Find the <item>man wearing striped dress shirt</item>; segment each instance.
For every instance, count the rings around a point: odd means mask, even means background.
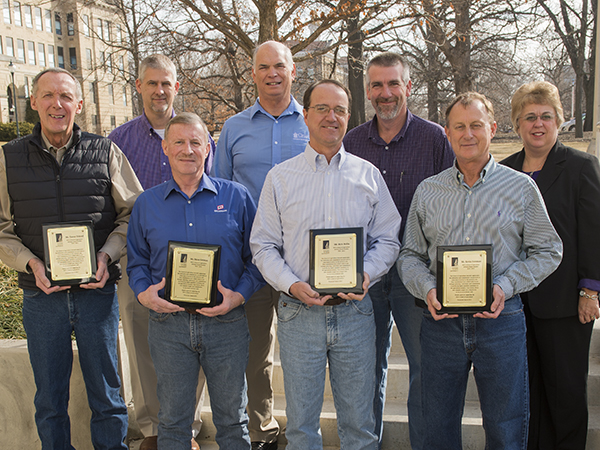
[[[492,105],[483,95],[469,91],[457,97],[446,110],[446,132],[456,156],[454,166],[422,182],[415,192],[407,220],[403,246],[398,263],[398,269],[403,282],[414,296],[428,302],[421,326],[422,368],[422,396],[425,424],[424,449],[462,450],[461,425],[469,369],[473,365],[486,436],[486,447],[492,450],[526,449],[529,411],[525,321],[519,293],[531,290],[557,268],[562,256],[562,242],[551,224],[542,198],[535,184],[529,177],[496,163],[488,150],[496,129]],[[439,314],[440,304],[436,288],[436,254],[438,245],[471,245],[492,243],[493,253],[492,275],[493,285],[491,312],[473,314]]]
[[[322,406],[327,362],[336,410],[341,447],[356,450],[377,449],[372,402],[375,389],[375,327],[372,303],[367,291],[370,284],[376,283],[392,266],[399,250],[398,234],[400,218],[384,180],[377,168],[367,161],[345,152],[342,143],[349,117],[350,95],[346,87],[334,80],[323,80],[310,86],[304,95],[304,119],[309,129],[309,141],[303,153],[274,167],[266,177],[251,235],[251,247],[254,261],[268,283],[281,292],[278,308],[278,335],[286,398],[288,450],[319,450],[323,447],[319,424]],[[363,294],[320,295],[309,286],[309,231],[315,228],[363,227],[364,273]]]

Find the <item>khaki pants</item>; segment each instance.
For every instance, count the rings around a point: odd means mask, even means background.
[[[271,442],[276,441],[279,431],[279,425],[273,416],[273,405],[274,399],[272,387],[272,375],[275,344],[275,332],[274,317],[280,293],[267,284],[249,299],[245,307],[251,339],[249,350],[249,361],[246,373],[248,388],[248,403],[247,410],[249,417],[249,430],[251,441]]]
[[[144,437],[157,435],[159,403],[156,390],[157,386],[157,380],[148,345],[148,309],[139,303],[130,287],[126,271],[127,257],[121,259],[123,278],[118,282],[117,291],[124,337],[127,350],[132,394],[135,414],[130,422],[129,427],[134,429],[139,428]],[[194,419],[193,427],[194,437],[199,433],[202,423],[201,417],[202,401],[205,379],[202,371],[199,377],[198,389],[196,394],[197,406]],[[122,361],[125,365],[126,360],[122,357]]]

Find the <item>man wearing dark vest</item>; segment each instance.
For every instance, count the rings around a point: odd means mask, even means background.
[[[68,411],[69,383],[73,357],[71,335],[75,333],[80,362],[92,416],[90,427],[93,447],[105,449],[126,449],[127,408],[119,393],[121,384],[117,369],[117,338],[119,314],[115,283],[120,277],[119,259],[125,252],[127,226],[132,206],[142,188],[125,156],[110,140],[81,131],[74,121],[83,104],[81,86],[75,77],[63,69],[50,68],[37,75],[33,81],[31,107],[39,113],[40,119],[32,134],[5,144],[0,152],[0,260],[18,271],[20,286],[23,290],[23,321],[27,337],[28,349],[37,389],[34,401],[36,409],[35,419],[43,450],[71,448]],[[65,286],[53,285],[47,276],[42,225],[92,221],[97,267],[94,281],[84,284]]]

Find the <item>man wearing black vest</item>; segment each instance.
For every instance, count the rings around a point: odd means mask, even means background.
[[[81,86],[75,77],[63,69],[50,68],[37,75],[33,81],[31,107],[39,112],[40,120],[31,134],[4,145],[0,153],[0,260],[18,271],[20,286],[23,290],[23,320],[28,342],[28,349],[37,389],[34,401],[36,409],[35,419],[43,449],[71,448],[68,411],[69,381],[73,359],[71,337],[74,331],[92,417],[90,426],[93,448],[126,449],[124,442],[127,430],[127,409],[120,395],[120,381],[117,369],[117,336],[119,315],[115,284],[121,273],[118,261],[125,252],[127,226],[132,206],[142,188],[125,156],[110,140],[81,131],[74,121],[83,104]],[[51,283],[46,274],[42,224],[92,221],[97,264],[95,281],[80,285],[58,286]]]

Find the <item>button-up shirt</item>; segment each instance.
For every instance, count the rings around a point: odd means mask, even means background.
[[[375,166],[364,160],[345,152],[343,146],[328,164],[325,157],[307,145],[304,153],[274,167],[266,177],[251,235],[251,246],[255,263],[269,284],[279,291],[288,292],[291,285],[299,281],[309,282],[309,233],[310,229],[354,227],[363,227],[364,271],[370,275],[372,285],[393,266],[399,250],[398,233],[401,220],[383,178]]]
[[[166,273],[166,269],[169,240],[216,245],[221,245],[221,253],[219,277],[224,287],[240,293],[247,301],[252,294],[263,286],[264,282],[257,268],[252,264],[249,243],[250,228],[255,214],[255,205],[248,192],[242,185],[225,180],[213,179],[203,174],[199,187],[191,197],[187,196],[172,179],[141,194],[133,207],[127,239],[128,251],[128,265],[127,270],[132,288],[136,297],[150,286],[159,283]],[[217,295],[218,302],[223,301],[220,291]],[[163,296],[165,290],[160,290],[158,295]]]
[[[153,128],[145,114],[140,115],[113,130],[108,137],[119,146],[128,159],[144,189],[148,189],[171,179],[171,168],[167,157],[164,153],[162,147],[162,138]],[[205,161],[205,173],[209,173],[214,156],[215,146],[213,139],[209,136],[211,150]]]
[[[493,265],[492,270],[493,284],[497,284],[504,292],[507,300],[519,293],[531,290],[553,272],[560,263],[562,255],[562,243],[549,218],[541,194],[533,181],[525,175],[497,164],[491,155],[490,160],[481,172],[479,180],[470,187],[465,183],[463,174],[454,166],[422,182],[416,190],[407,220],[403,246],[398,262],[399,273],[408,290],[416,297],[425,300],[429,290],[436,288],[437,245],[460,245],[493,244]]]
[[[258,98],[253,106],[230,118],[226,121],[218,140],[214,163],[210,175],[239,182],[248,188],[255,202],[258,203],[261,190],[268,171],[274,166],[303,152],[305,146],[309,139],[308,130],[304,122],[302,107],[292,96],[289,105],[281,115],[274,117],[261,106]]]
[[[344,146],[346,150],[372,163],[380,170],[387,185],[397,208],[402,217],[406,218],[414,192],[421,181],[444,170],[452,165],[454,158],[454,154],[442,127],[434,123],[414,115],[408,110],[405,124],[396,136],[387,144],[379,135],[377,127],[377,116],[360,126],[349,131],[344,139]],[[402,240],[405,222],[402,223],[399,236]]]

